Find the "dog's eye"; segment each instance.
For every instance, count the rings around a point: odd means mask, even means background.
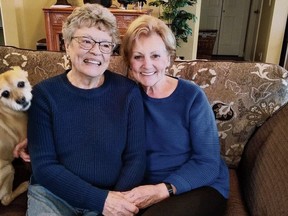
[[[1,96],[5,98],[8,98],[10,96],[10,92],[6,90],[2,92]]]
[[[25,82],[24,81],[20,81],[20,83],[19,81],[17,86],[20,88],[24,88],[25,86]]]

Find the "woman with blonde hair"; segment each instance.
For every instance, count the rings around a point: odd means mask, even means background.
[[[144,102],[146,137],[146,150],[147,160],[145,176],[141,186],[135,188],[125,194],[126,199],[133,203],[142,210],[139,215],[152,216],[195,216],[219,216],[224,214],[229,191],[229,175],[227,166],[220,156],[220,147],[217,128],[213,112],[205,94],[201,88],[195,84],[182,79],[166,75],[166,71],[174,60],[176,49],[176,42],[173,33],[163,21],[152,16],[144,15],[133,21],[123,39],[122,45],[122,55],[132,77],[139,83]]]

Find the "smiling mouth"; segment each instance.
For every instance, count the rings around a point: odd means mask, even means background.
[[[95,64],[99,66],[102,64],[100,61],[93,60],[85,59],[84,58],[84,63],[88,63]]]
[[[141,75],[146,76],[150,76],[155,74],[157,72],[140,72]]]

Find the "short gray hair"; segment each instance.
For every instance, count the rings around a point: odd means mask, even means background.
[[[96,27],[102,31],[107,31],[112,38],[112,43],[119,44],[119,34],[117,26],[116,17],[106,8],[101,5],[97,4],[84,4],[83,6],[75,8],[71,14],[67,18],[63,23],[62,32],[65,43],[70,43],[75,31],[83,27]]]

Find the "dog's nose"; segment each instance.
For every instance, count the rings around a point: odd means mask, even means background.
[[[24,97],[18,99],[17,98],[16,103],[22,105],[26,103],[26,98]]]

